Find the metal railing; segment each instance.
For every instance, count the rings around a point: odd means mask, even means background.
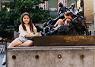
[[[5,52],[5,48],[7,43],[7,39],[5,38],[0,37],[0,54],[4,54]]]
[[[4,54],[5,52],[5,45],[0,45],[0,54]]]

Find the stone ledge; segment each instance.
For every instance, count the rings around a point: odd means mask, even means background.
[[[9,48],[6,50],[11,51],[37,51],[35,50],[40,51],[41,49],[41,51],[54,50],[89,50],[90,49],[95,50],[95,46],[50,46],[42,47],[44,46],[38,47],[40,46],[36,47],[19,47]]]
[[[95,45],[95,36],[44,36],[40,37],[36,37],[32,38],[34,41],[34,46],[90,46]]]

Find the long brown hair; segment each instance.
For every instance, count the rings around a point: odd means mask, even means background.
[[[21,16],[21,23],[24,30],[26,31],[26,28],[24,24],[26,23],[23,22],[23,18],[25,15],[29,16],[30,20],[28,24],[30,25],[30,29],[33,33],[34,32],[33,27],[33,25],[31,17],[29,13],[28,12],[24,12]]]
[[[68,16],[72,16],[70,17],[74,18],[74,14],[72,12],[68,11],[67,13],[66,11],[64,15]]]

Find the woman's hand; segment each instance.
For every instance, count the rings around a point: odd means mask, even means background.
[[[30,38],[31,37],[38,36],[38,33],[33,34],[35,33],[29,33]]]
[[[33,33],[28,33],[24,36],[27,37],[32,37],[33,35]]]
[[[30,38],[31,37],[35,36],[34,33],[29,33]]]

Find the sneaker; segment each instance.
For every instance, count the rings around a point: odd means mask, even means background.
[[[5,54],[2,62],[2,65],[5,65],[6,63],[6,56]]]
[[[2,62],[2,65],[6,65],[6,62]]]

